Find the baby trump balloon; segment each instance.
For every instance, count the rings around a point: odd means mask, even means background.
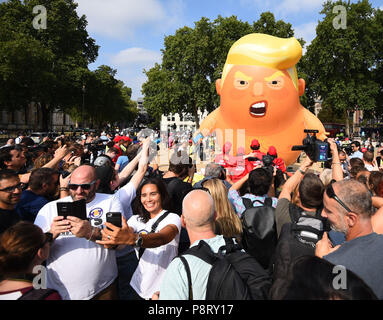
[[[276,146],[278,157],[283,159],[287,165],[293,163],[299,155],[300,151],[291,151],[292,145],[301,145],[306,135],[304,129],[319,129],[318,139],[326,139],[324,127],[318,118],[300,104],[299,97],[304,94],[305,86],[305,81],[298,78],[295,66],[302,56],[302,47],[295,38],[280,38],[264,34],[255,33],[246,35],[234,43],[229,52],[222,74],[222,78],[216,81],[216,90],[220,97],[220,107],[216,109],[203,120],[197,134],[201,133],[205,136],[215,132],[217,136],[217,141],[220,146],[229,141],[232,143],[234,151],[244,146],[246,153],[251,152],[250,147],[252,139],[257,139],[260,144],[260,151],[266,153],[270,145]]]

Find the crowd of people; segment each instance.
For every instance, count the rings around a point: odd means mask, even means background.
[[[212,154],[216,146],[211,136],[198,145],[188,136],[168,135],[169,139],[145,134],[134,136],[102,133],[78,137],[63,136],[45,138],[38,145],[27,135],[10,140],[0,148],[0,300],[150,300],[203,300],[212,296],[212,274],[215,269],[215,260],[207,260],[202,253],[211,252],[211,257],[230,255],[237,250],[252,266],[255,279],[245,285],[249,287],[247,297],[254,299],[383,299],[383,278],[379,275],[383,267],[383,256],[379,249],[383,242],[383,148],[372,145],[370,138],[363,145],[358,141],[351,141],[349,150],[337,139],[329,139],[330,157],[319,174],[312,169],[316,161],[302,155],[297,170],[289,170],[272,145],[264,154],[258,140],[252,140],[250,154],[238,152],[233,157],[230,141],[198,172],[196,159],[204,153]],[[169,163],[164,172],[154,155],[161,147],[169,153]],[[334,267],[343,267],[346,279],[334,286]],[[43,266],[41,286],[36,288],[36,266]],[[221,281],[247,281],[229,277]],[[117,223],[108,217],[117,217]]]

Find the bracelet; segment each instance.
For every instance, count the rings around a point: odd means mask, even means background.
[[[95,229],[96,228],[91,226],[92,230],[91,234],[89,239],[86,240],[91,241],[91,239],[93,235]]]
[[[332,163],[332,165],[337,164],[342,164],[340,162],[338,163]]]
[[[62,191],[69,191],[69,188],[67,187],[60,187],[59,190]]]
[[[303,175],[305,175],[306,172],[299,168],[298,171]]]

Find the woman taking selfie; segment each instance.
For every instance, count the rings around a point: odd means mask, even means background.
[[[177,214],[169,212],[170,206],[170,199],[164,184],[160,179],[152,178],[145,181],[139,188],[137,192],[137,199],[138,203],[135,214],[127,221],[123,219],[122,229],[106,222],[105,224],[111,231],[106,228],[102,231],[103,235],[103,240],[97,242],[104,245],[131,245],[135,247],[137,256],[139,260],[137,269],[134,273],[130,284],[133,290],[133,299],[150,299],[155,291],[159,291],[161,280],[166,269],[178,252],[179,237],[181,226],[180,218]]]

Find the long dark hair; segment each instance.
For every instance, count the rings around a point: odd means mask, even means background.
[[[148,178],[140,185],[137,191],[136,197],[133,204],[132,203],[132,208],[134,213],[139,215],[142,222],[147,223],[150,219],[150,214],[144,207],[141,201],[141,196],[142,190],[145,185],[152,184],[156,186],[160,195],[162,209],[172,211],[171,200],[165,184],[161,179],[157,178]]]

